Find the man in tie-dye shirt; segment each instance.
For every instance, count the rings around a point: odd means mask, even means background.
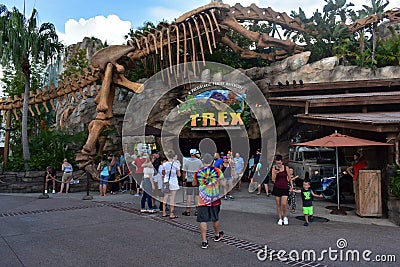
[[[195,187],[198,183],[199,189],[197,222],[200,222],[200,229],[202,240],[202,248],[205,249],[208,247],[208,242],[206,238],[207,226],[207,222],[212,222],[214,231],[214,241],[217,242],[221,240],[224,236],[223,231],[219,231],[219,214],[221,202],[219,188],[220,179],[223,178],[223,174],[220,169],[212,166],[213,158],[210,154],[206,153],[202,157],[204,167],[195,172],[194,177],[193,184]]]

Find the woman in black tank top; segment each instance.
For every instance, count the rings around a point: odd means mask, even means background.
[[[289,192],[289,182],[292,187],[292,182],[289,176],[289,168],[283,164],[281,155],[276,155],[276,165],[272,169],[272,180],[274,183],[274,185],[272,193],[275,197],[277,207],[277,211],[279,219],[278,221],[278,225],[288,225],[287,210],[287,203]]]

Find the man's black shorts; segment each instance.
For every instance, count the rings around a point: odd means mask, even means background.
[[[220,205],[216,206],[199,206],[198,209],[197,222],[217,222],[219,219]]]

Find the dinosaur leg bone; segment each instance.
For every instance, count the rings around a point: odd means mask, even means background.
[[[112,80],[113,69],[114,67],[112,63],[108,63],[106,67],[104,76],[101,88],[98,97],[99,95],[99,103],[97,106],[97,111],[98,113],[96,119],[104,120],[106,118],[105,116],[105,112],[106,114],[108,110],[107,99],[109,97],[111,84]]]
[[[94,152],[94,147],[100,133],[104,127],[112,125],[111,124],[111,120],[102,120],[96,119],[92,121],[91,121],[88,128],[89,133],[88,138],[81,152],[83,154],[92,155],[96,152]]]

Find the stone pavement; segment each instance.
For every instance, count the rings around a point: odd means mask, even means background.
[[[204,250],[200,248],[200,237],[195,216],[186,217],[181,215],[182,207],[177,208],[178,219],[162,218],[159,214],[140,214],[140,198],[127,193],[100,197],[97,192],[91,192],[94,200],[82,200],[85,192],[59,195],[50,195],[50,199],[38,199],[39,194],[0,194],[0,266],[163,266],[167,264],[174,266],[280,266],[284,265],[303,266],[398,266],[394,260],[400,261],[400,228],[386,219],[374,218],[359,218],[353,211],[349,211],[347,216],[331,215],[326,207],[336,203],[319,200],[314,200],[316,220],[308,227],[303,226],[301,211],[300,198],[297,199],[298,209],[296,214],[289,214],[289,226],[278,226],[274,198],[263,195],[250,194],[245,190],[235,193],[235,200],[223,201],[221,209],[221,228],[227,236],[219,243],[212,241],[210,232],[208,249]],[[277,252],[270,254],[271,249],[294,253],[304,254],[303,258],[296,261],[284,261],[283,257],[277,258]],[[361,254],[368,249],[372,254],[366,256],[373,260],[378,255],[391,262],[380,263],[364,261]],[[274,255],[273,261],[268,258],[263,261],[258,259],[257,252],[266,247],[269,249],[267,256]],[[360,255],[360,261],[352,260],[352,253]],[[331,254],[321,254],[323,250],[330,250]],[[315,250],[315,261],[306,261],[312,258]],[[263,257],[264,253],[259,252],[259,257]],[[347,203],[345,207],[355,207]]]

